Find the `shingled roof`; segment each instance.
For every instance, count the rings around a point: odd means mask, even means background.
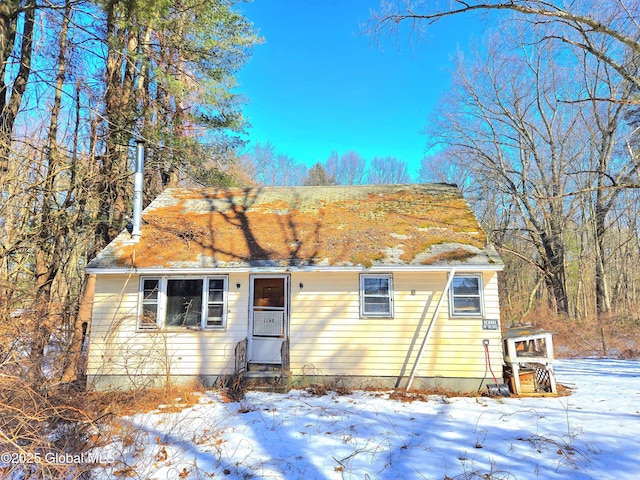
[[[135,244],[125,230],[88,265],[89,269],[171,268],[182,269],[215,268],[341,266],[362,267],[412,265],[501,265],[501,260],[492,247],[486,245],[486,236],[456,186],[443,184],[422,184],[416,185],[335,186],[329,187],[272,187],[237,189],[207,188],[186,189],[180,188],[167,189],[143,211],[142,237]]]

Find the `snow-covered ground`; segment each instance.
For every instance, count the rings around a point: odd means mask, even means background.
[[[547,398],[447,398],[432,395],[425,401],[403,402],[389,399],[389,392],[356,392],[342,397],[334,393],[319,397],[297,389],[288,394],[248,393],[242,402],[225,404],[216,392],[205,393],[198,404],[176,413],[153,412],[124,418],[119,439],[101,454],[108,459],[115,455],[116,461],[94,471],[98,478],[128,475],[135,478],[232,479],[534,479],[640,479],[640,361],[576,359],[558,361],[554,364],[557,381],[573,389],[571,396]]]

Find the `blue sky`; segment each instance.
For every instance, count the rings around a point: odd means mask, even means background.
[[[477,16],[453,17],[430,28],[421,37],[402,32],[396,37],[389,37],[378,43],[364,33],[364,24],[378,4],[379,0],[256,0],[252,3],[241,5],[240,9],[259,31],[265,42],[255,47],[253,57],[238,75],[239,90],[250,102],[244,109],[245,115],[252,126],[247,130],[249,142],[271,142],[276,150],[310,166],[319,161],[325,161],[333,150],[341,154],[353,149],[369,161],[376,156],[391,156],[408,162],[415,174],[425,151],[426,137],[421,133],[441,95],[445,93],[450,79],[451,58],[458,48],[465,50],[472,39],[479,40],[485,25]]]

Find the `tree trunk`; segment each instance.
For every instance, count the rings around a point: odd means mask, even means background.
[[[33,47],[33,36],[36,0],[28,0],[24,8],[24,18],[22,39],[19,56],[20,66],[16,75],[12,82],[11,92],[7,100],[7,91],[11,82],[5,83],[7,72],[8,61],[14,46],[20,4],[19,0],[4,0],[0,5],[0,173],[7,171],[12,142],[13,128],[20,108],[31,70],[31,63]]]
[[[93,302],[95,291],[95,285],[96,279],[95,274],[91,274],[86,277],[86,281],[79,305],[79,309],[74,321],[73,336],[71,340],[71,345],[62,376],[61,382],[66,383],[76,380],[84,372],[84,365],[82,361],[82,351],[85,338],[91,319]]]
[[[36,333],[32,354],[35,363],[36,371],[41,368],[45,348],[54,327],[59,327],[56,323],[56,315],[51,304],[52,285],[62,266],[64,238],[67,233],[67,219],[64,211],[59,208],[58,199],[59,193],[57,188],[58,178],[63,163],[59,153],[57,138],[58,132],[58,122],[62,101],[62,94],[65,78],[67,39],[70,10],[70,3],[67,2],[60,32],[57,71],[53,104],[51,110],[50,122],[44,161],[47,166],[43,185],[41,213],[38,239],[34,247],[35,253],[35,301],[37,306]]]
[[[114,1],[107,4],[107,43],[109,47],[105,72],[105,111],[107,123],[105,138],[105,149],[102,159],[99,214],[99,224],[97,228],[98,239],[103,245],[111,241],[125,225],[127,190],[128,147],[132,134],[136,116],[135,105],[136,67],[131,58],[138,46],[138,42],[129,5],[124,2]],[[126,23],[121,22],[126,15]]]

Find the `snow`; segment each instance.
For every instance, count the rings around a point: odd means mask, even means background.
[[[445,397],[433,395],[421,401],[405,402],[389,399],[390,392],[355,391],[348,395],[328,394],[321,397],[300,389],[284,394],[249,392],[241,402],[225,403],[218,392],[205,392],[197,404],[176,413],[155,412],[123,418],[120,436],[102,454],[115,463],[106,462],[94,471],[97,479],[129,474],[137,478],[178,479],[224,478],[229,479],[476,479],[640,479],[640,362],[626,360],[573,359],[554,362],[557,381],[573,390],[571,396],[532,398]]]

